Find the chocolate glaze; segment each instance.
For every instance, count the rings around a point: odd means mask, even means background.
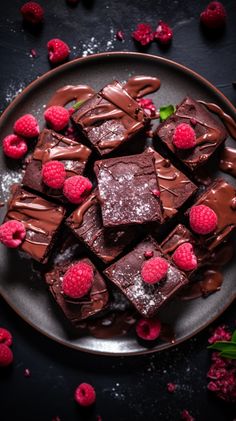
[[[224,112],[222,108],[217,105],[213,103],[210,103],[200,100],[197,101],[202,104],[208,108],[211,111],[217,114],[223,122],[225,125],[231,136],[236,140],[236,123],[234,119],[228,114]]]
[[[140,75],[138,76],[134,76],[132,77],[124,84],[123,89],[125,89],[131,97],[135,98],[140,98],[156,91],[159,89],[161,84],[159,79],[155,78],[156,77],[144,76]]]
[[[181,299],[185,301],[190,300],[204,296],[205,297],[214,292],[219,291],[223,282],[223,277],[222,273],[214,268],[209,268],[204,272],[203,277],[201,280],[195,283],[190,285],[183,290],[180,295]]]
[[[47,108],[51,106],[56,105],[64,106],[68,103],[74,100],[77,102],[80,101],[85,101],[92,97],[94,95],[95,91],[90,87],[86,85],[79,85],[75,86],[71,85],[67,85],[57,90],[53,96],[51,98],[47,104]]]
[[[113,312],[99,319],[87,321],[87,326],[86,326],[88,330],[91,335],[97,338],[104,339],[109,339],[115,337],[122,336],[128,333],[128,332],[136,322],[137,318],[135,316],[134,312],[130,311],[123,312]]]
[[[228,147],[225,147],[221,154],[220,158],[220,162],[219,166],[220,170],[230,174],[235,177],[236,177],[236,149]]]

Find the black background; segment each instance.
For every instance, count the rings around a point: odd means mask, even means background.
[[[0,299],[0,325],[9,329],[14,337],[14,364],[10,369],[0,371],[0,421],[50,421],[57,415],[62,421],[83,420],[96,420],[99,414],[103,421],[140,421],[179,421],[182,409],[187,408],[197,421],[232,421],[236,416],[235,408],[216,399],[206,389],[207,382],[206,375],[210,363],[209,352],[206,348],[211,327],[184,344],[168,351],[143,357],[115,358],[88,355],[65,348],[44,337],[18,318],[4,302]],[[236,79],[236,62],[235,58],[236,46],[236,1],[223,1],[229,15],[226,29],[219,37],[208,37],[199,27],[199,14],[208,1],[150,0],[83,0],[76,8],[69,7],[64,0],[40,0],[45,10],[45,21],[41,30],[35,33],[22,26],[19,8],[25,1],[9,0],[0,2],[0,61],[1,65],[0,84],[0,109],[3,110],[18,92],[38,76],[50,69],[47,57],[46,43],[51,38],[60,37],[71,46],[71,59],[82,55],[106,51],[138,51],[130,35],[138,22],[148,22],[155,28],[159,19],[166,20],[174,29],[174,39],[170,48],[164,51],[154,43],[145,51],[172,59],[190,67],[204,76],[220,89],[235,105],[236,101],[236,91],[232,86],[232,81]],[[74,388],[83,381],[92,383],[96,389],[97,395],[96,406],[90,410],[83,411],[77,407],[73,400]],[[234,328],[236,312],[233,304],[215,324],[227,323]],[[116,41],[114,36],[116,31],[122,29],[125,34],[125,42]],[[166,386],[169,381],[177,384],[177,391],[173,394],[168,393]],[[25,378],[23,374],[26,367],[31,370],[31,378]],[[37,50],[37,58],[32,58],[29,52],[33,48]]]

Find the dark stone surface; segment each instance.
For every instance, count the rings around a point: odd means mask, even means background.
[[[206,375],[209,365],[209,352],[206,348],[210,328],[178,347],[160,354],[134,358],[102,357],[83,354],[63,347],[46,338],[24,323],[1,299],[0,306],[0,316],[1,324],[12,331],[14,338],[13,348],[15,359],[14,367],[1,372],[0,388],[1,420],[6,421],[20,420],[29,421],[50,421],[57,415],[62,421],[89,420],[95,421],[100,414],[103,421],[152,420],[168,421],[179,420],[181,410],[186,407],[198,421],[233,421],[236,409],[216,399],[206,391]],[[45,8],[45,24],[38,33],[33,33],[23,27],[18,9],[25,1],[0,2],[0,51],[1,67],[0,86],[1,111],[8,104],[16,92],[50,68],[47,59],[46,42],[53,37],[61,37],[71,45],[71,58],[81,55],[84,50],[93,53],[112,50],[137,50],[129,34],[139,22],[148,22],[155,26],[159,19],[167,20],[174,29],[174,39],[170,49],[163,51],[154,42],[147,52],[170,58],[188,66],[204,76],[220,89],[235,105],[236,101],[236,92],[232,85],[235,80],[235,57],[236,37],[235,22],[236,4],[230,0],[223,1],[228,13],[228,24],[223,34],[215,39],[208,36],[199,28],[199,14],[208,1],[194,2],[190,1],[152,0],[131,0],[127,2],[119,0],[81,0],[76,8],[69,7],[65,1],[41,0],[40,2]],[[92,410],[84,411],[78,410],[73,400],[73,393],[76,385],[84,381],[91,382],[97,390],[97,405]],[[233,329],[236,313],[233,304],[215,324],[228,323]],[[125,42],[114,41],[110,29],[117,30],[122,29],[125,33]],[[178,383],[175,394],[169,394],[166,389],[167,382]],[[25,378],[23,374],[25,367],[31,370],[31,378]],[[33,59],[29,55],[32,48],[36,49],[38,57]]]

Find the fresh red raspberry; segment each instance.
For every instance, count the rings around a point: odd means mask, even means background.
[[[93,386],[87,383],[82,383],[76,388],[74,397],[76,402],[80,405],[84,407],[86,407],[90,406],[95,403],[96,398],[96,394],[95,390]]]
[[[217,29],[221,28],[225,25],[227,16],[226,11],[222,3],[217,1],[213,1],[208,4],[205,10],[201,13],[200,18],[201,23],[207,28],[212,29]]]
[[[42,177],[43,181],[47,186],[52,188],[55,189],[60,189],[63,187],[66,177],[66,172],[65,167],[63,163],[55,160],[56,161],[49,161],[44,164],[43,163],[42,172]]]
[[[166,259],[159,257],[155,257],[150,259],[145,262],[144,263],[141,270],[141,274],[143,281],[147,283],[152,284],[156,283],[163,279],[166,275],[168,270],[169,264]]]
[[[8,366],[12,363],[13,359],[13,354],[10,348],[5,344],[0,344],[0,367],[4,367]]]
[[[181,420],[188,421],[195,421],[195,418],[192,417],[187,409],[184,409],[181,414]]]
[[[70,53],[70,50],[68,45],[63,41],[59,39],[55,38],[56,39],[51,39],[47,44],[49,59],[52,64],[57,64],[62,62],[66,60],[68,57]]]
[[[218,219],[216,213],[209,207],[205,205],[196,205],[198,206],[193,206],[190,210],[189,217],[190,225],[193,231],[199,234],[205,235],[210,233],[214,231],[217,225],[218,221]]]
[[[4,328],[0,328],[0,344],[4,344],[9,347],[10,346],[12,345],[12,336],[10,332]]]
[[[31,1],[26,3],[20,8],[20,11],[24,20],[29,23],[33,25],[34,25],[38,24],[42,22],[44,17],[44,11],[40,4],[39,4],[36,2]]]
[[[141,23],[137,25],[136,30],[132,33],[132,37],[143,46],[145,46],[152,42],[154,38],[154,35],[152,29],[150,25],[145,23]]]
[[[50,126],[52,128],[57,131],[60,131],[64,129],[68,124],[70,115],[67,109],[61,106],[57,105],[48,108],[44,113],[44,117],[46,121]]]
[[[176,384],[172,383],[168,383],[167,385],[167,389],[169,393],[171,393],[175,392],[176,388]]]
[[[159,43],[164,45],[169,44],[173,37],[173,32],[169,25],[161,20],[160,20],[156,29],[155,34],[154,32],[154,37]]]
[[[19,159],[23,157],[26,153],[28,148],[26,143],[24,139],[19,136],[14,134],[10,134],[3,139],[3,151],[7,157],[14,159]]]
[[[15,248],[19,246],[22,242],[24,239],[26,235],[26,231],[24,226],[23,223],[16,220],[9,220],[0,226],[0,242],[4,244],[6,246],[11,248]]]
[[[26,138],[30,138],[38,136],[39,132],[39,127],[38,123],[36,119],[33,115],[29,114],[25,114],[25,115],[21,117],[15,122],[14,127],[14,132],[17,134]]]
[[[185,271],[189,271],[193,270],[197,268],[197,259],[194,253],[192,244],[187,242],[178,247],[173,254],[172,258],[177,267]]]
[[[173,144],[179,149],[188,149],[192,148],[196,146],[196,135],[194,130],[189,124],[185,123],[181,123],[175,128],[173,136]]]
[[[137,322],[136,327],[136,332],[138,337],[145,340],[154,340],[158,338],[160,334],[161,328],[161,324],[159,320],[157,319],[141,319]]]
[[[137,99],[138,104],[143,108],[146,113],[147,114],[151,117],[154,117],[156,114],[156,107],[151,99],[145,98],[140,98],[142,99]]]
[[[123,31],[122,30],[118,30],[116,33],[116,39],[120,41],[123,41],[125,37],[125,35]]]
[[[87,294],[91,288],[93,280],[94,275],[92,266],[87,263],[83,262],[79,262],[71,266],[66,272],[63,278],[62,287],[63,293],[67,296],[76,299],[80,298]]]
[[[92,188],[92,184],[88,178],[79,175],[77,176],[73,176],[65,180],[64,186],[63,188],[63,192],[66,198],[72,203],[76,204],[80,204],[85,198],[91,190]]]
[[[230,341],[232,336],[225,325],[220,325],[222,326],[218,326],[214,331],[212,335],[208,340],[209,343],[212,344],[218,341]]]

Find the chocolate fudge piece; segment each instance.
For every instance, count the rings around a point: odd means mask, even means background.
[[[216,119],[214,115],[205,108],[205,106],[187,96],[177,107],[177,111],[157,127],[156,133],[159,137],[174,154],[188,167],[192,170],[205,163],[225,139],[226,139],[227,135],[226,129],[219,119]],[[195,147],[187,150],[181,150],[175,147],[173,143],[173,136],[175,128],[182,123],[189,123],[195,131],[197,143]]]
[[[218,220],[217,226],[215,230],[211,233],[206,235],[202,235],[196,234],[195,235],[203,245],[211,251],[225,240],[228,235],[235,229],[236,225],[236,191],[234,187],[222,179],[216,179],[197,200],[194,205],[205,205],[213,209],[217,216]],[[187,211],[188,216],[189,211]]]
[[[155,151],[154,152],[155,163],[155,167],[159,184],[160,192],[160,198],[162,203],[164,220],[166,220],[171,217],[175,215],[181,207],[197,190],[197,186],[184,174],[171,163],[169,159],[164,158],[162,155]],[[150,147],[148,150],[152,151]]]
[[[26,168],[26,171],[23,180],[24,186],[28,187],[49,197],[65,202],[68,200],[63,196],[62,189],[53,189],[47,186],[43,183],[41,174],[42,166],[45,163],[52,160],[60,160],[65,166],[67,178],[76,175],[82,175],[84,171],[87,162],[91,153],[91,150],[82,144],[68,138],[51,130],[44,129],[40,135],[35,149]]]
[[[68,320],[75,326],[81,321],[101,311],[107,304],[109,297],[106,285],[104,280],[91,261],[87,258],[83,258],[78,260],[71,260],[63,263],[55,265],[53,269],[44,275],[50,291],[56,302],[61,309]],[[80,262],[85,262],[91,265],[94,271],[94,280],[91,289],[87,295],[75,301],[71,301],[62,294],[62,281],[64,275],[70,266]]]
[[[135,247],[132,251],[110,266],[104,271],[109,280],[113,282],[116,286],[120,288],[125,295],[133,304],[141,315],[145,317],[153,317],[163,305],[165,303],[177,293],[182,287],[188,283],[187,277],[170,262],[166,278],[158,283],[151,285],[144,282],[141,276],[141,270],[143,263],[147,260],[145,257],[147,251],[154,256],[152,257],[164,257],[161,249],[155,241],[151,237],[147,237]]]
[[[107,227],[124,226],[130,224],[143,224],[149,222],[162,222],[162,210],[159,196],[154,193],[159,193],[159,189],[153,159],[153,153],[149,152],[145,152],[141,154],[108,159],[95,162],[95,167],[94,167],[98,182],[99,198],[101,205],[103,224]]]
[[[14,185],[12,189],[12,195],[9,200],[8,205],[8,210],[6,216],[5,221],[13,219],[21,222],[24,224],[26,231],[26,236],[20,247],[21,250],[27,253],[34,259],[42,263],[46,263],[49,257],[52,248],[54,244],[56,235],[63,220],[66,212],[64,208],[46,200],[33,193],[30,193],[22,188],[18,185]]]
[[[126,91],[119,82],[115,81],[106,86],[97,94],[87,101],[82,104],[79,108],[72,116],[73,121],[87,138],[93,147],[97,150],[99,154],[104,155],[113,151],[119,146],[131,138],[142,129],[146,126],[150,119],[140,106]]]
[[[109,228],[105,229],[103,225],[100,205],[97,196],[97,188],[67,219],[66,223],[75,235],[99,258],[105,263],[109,263],[113,260],[124,250],[126,246],[132,242],[137,234],[137,230],[132,227],[128,227],[124,230],[120,229]]]

